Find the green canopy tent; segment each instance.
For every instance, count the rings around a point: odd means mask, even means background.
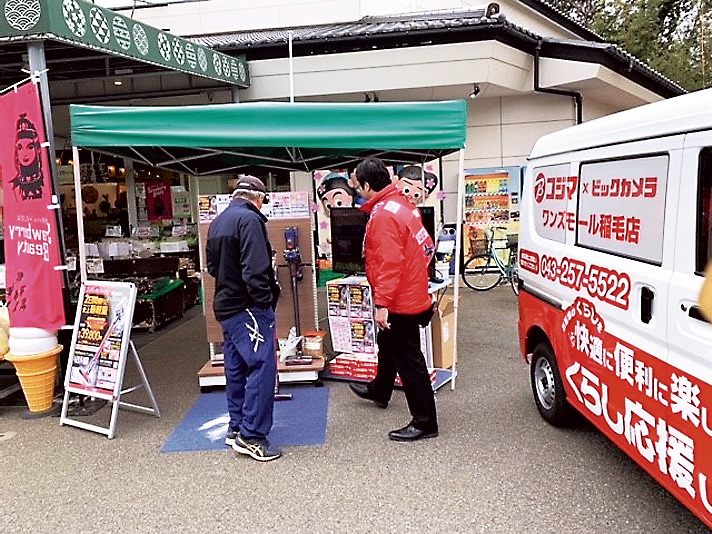
[[[166,107],[110,107],[74,105],[70,106],[71,138],[74,145],[139,160],[153,166],[166,168],[199,176],[227,172],[236,172],[254,166],[306,171],[351,166],[367,155],[377,155],[387,161],[398,162],[431,160],[464,147],[466,108],[465,101],[362,104],[345,103],[261,103]]]
[[[200,106],[120,107],[70,105],[71,136],[75,162],[80,147],[140,161],[152,166],[201,176],[231,172],[248,172],[255,167],[301,171],[353,167],[366,156],[377,156],[388,163],[425,162],[459,151],[459,167],[457,221],[462,221],[464,189],[464,155],[467,106],[465,100],[433,102],[368,103],[253,103]],[[77,209],[81,278],[86,281],[86,257],[84,246],[82,210]],[[460,262],[455,262],[455,328],[457,323]],[[79,165],[74,165],[77,206],[81,207]],[[461,250],[461,229],[457,224],[456,250]]]

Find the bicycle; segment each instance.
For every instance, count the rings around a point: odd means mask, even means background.
[[[498,251],[503,249],[494,246],[495,241],[494,234],[494,229],[507,230],[505,227],[485,228],[485,239],[470,238],[471,251],[470,256],[464,264],[462,272],[462,278],[465,284],[473,290],[482,291],[487,291],[503,283],[509,283],[516,296],[519,292],[518,263],[518,236],[514,234],[507,234],[506,238],[507,242],[506,247],[508,253],[506,262],[499,256]]]

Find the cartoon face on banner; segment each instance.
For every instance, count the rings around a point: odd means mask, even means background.
[[[44,183],[40,146],[40,142],[37,130],[33,122],[28,119],[26,113],[21,113],[18,118],[16,124],[15,147],[15,161],[17,176],[12,180],[13,192],[19,190],[22,200],[42,198]]]
[[[356,202],[357,192],[349,186],[348,178],[345,174],[329,173],[321,181],[317,188],[317,194],[325,213],[329,217],[331,207],[353,207]]]
[[[340,173],[328,171],[315,171],[314,180],[318,201],[316,207],[319,241],[319,253],[331,257],[331,238],[330,211],[332,207],[352,207],[357,205],[357,195],[355,190],[349,186],[347,172]]]
[[[438,182],[437,176],[433,173],[419,166],[413,165],[409,165],[399,169],[397,175],[392,179],[396,185],[414,205],[419,205],[425,202],[437,186]]]

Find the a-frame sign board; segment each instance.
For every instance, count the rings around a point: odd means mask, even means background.
[[[110,439],[115,436],[119,407],[160,417],[159,409],[134,344],[130,339],[132,320],[136,298],[136,287],[133,283],[98,281],[88,281],[81,287],[65,381],[65,391],[60,423],[104,434]],[[112,403],[112,412],[108,428],[68,418],[68,401],[71,392],[106,400]],[[129,347],[141,378],[141,384],[122,390]],[[144,387],[153,406],[147,407],[121,401],[121,396]]]

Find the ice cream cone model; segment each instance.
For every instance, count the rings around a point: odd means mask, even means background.
[[[57,377],[58,357],[63,348],[61,344],[54,348],[37,354],[15,355],[11,352],[5,353],[5,359],[11,362],[14,366],[31,413],[40,413],[50,410],[53,404],[54,391]]]

